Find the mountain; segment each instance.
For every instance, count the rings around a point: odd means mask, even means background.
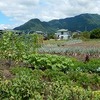
[[[29,30],[36,31],[41,31],[50,33],[51,32],[56,32],[58,28],[59,29],[67,29],[71,31],[77,31],[75,30],[83,31],[87,30],[88,31],[92,30],[96,28],[100,28],[100,15],[96,14],[90,14],[86,13],[88,14],[81,14],[74,17],[67,18],[63,19],[60,19],[52,20],[48,22],[43,22],[38,19],[32,19],[30,20],[24,24],[18,27],[14,28],[14,30],[31,31]]]
[[[37,31],[50,32],[54,32],[56,30],[50,26],[48,22],[42,22],[38,19],[32,19],[30,20],[24,24],[18,27],[14,28],[14,30],[19,30],[27,32],[33,31]]]

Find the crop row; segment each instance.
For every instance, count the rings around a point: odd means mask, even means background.
[[[23,59],[25,64],[27,64],[24,66],[28,66],[33,68],[34,69],[41,69],[43,70],[50,69],[58,71],[61,71],[65,73],[71,71],[79,71],[84,72],[99,73],[100,71],[100,59],[92,59],[88,62],[85,63],[81,61],[75,60],[77,59],[68,58],[64,56],[53,55],[47,54],[31,54],[33,55],[24,56]]]
[[[63,47],[51,46],[43,46],[37,50],[39,51],[37,52],[42,53],[49,53],[62,54],[72,53],[75,54],[83,54],[94,55],[98,55],[96,56],[100,57],[100,48],[90,47],[92,48],[77,47],[79,46],[75,47],[65,47],[67,48]]]
[[[98,90],[92,90],[88,87],[94,84],[96,85],[94,87],[100,83],[100,76],[94,74],[78,73],[79,72],[68,73],[67,75],[63,73],[58,71],[48,70],[43,71],[39,70],[32,70],[28,68],[18,67],[11,69],[12,74],[16,77],[10,80],[4,80],[0,79],[0,100],[100,100],[100,91]],[[85,89],[87,85],[87,87],[89,88]],[[83,83],[83,87],[82,85]]]

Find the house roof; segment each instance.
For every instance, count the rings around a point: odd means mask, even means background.
[[[58,32],[67,32],[69,30],[65,29],[62,29],[58,30]]]
[[[43,34],[43,32],[41,31],[36,31],[36,33],[39,33]]]

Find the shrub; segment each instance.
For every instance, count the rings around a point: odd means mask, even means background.
[[[77,84],[68,84],[68,82],[66,80],[66,74],[62,73],[63,72],[52,71],[48,70],[44,72],[43,72],[40,70],[34,70],[34,71],[28,68],[24,68],[16,67],[17,68],[12,68],[11,71],[15,76],[16,77],[10,80],[4,80],[0,79],[0,100],[98,100],[100,99],[100,95],[99,91],[93,91],[89,89],[86,89],[86,90],[81,87],[76,85]],[[43,80],[41,77],[45,75],[50,76],[54,79],[53,81]],[[78,77],[79,81],[80,79],[80,75]],[[61,78],[62,76],[63,80]],[[56,77],[55,79],[53,78]],[[54,77],[53,75],[54,73]],[[57,77],[58,75],[58,79]],[[66,81],[63,81],[64,80]]]
[[[57,70],[65,72],[72,69],[72,66],[74,66],[72,60],[69,58],[63,57],[65,56],[61,56],[46,54],[31,54],[33,55],[26,56],[24,57],[25,61],[23,61],[29,64],[33,67],[35,67],[35,69],[39,69],[43,70],[48,69]]]
[[[93,39],[99,39],[100,37],[100,29],[95,29],[91,31],[90,34],[90,38]]]

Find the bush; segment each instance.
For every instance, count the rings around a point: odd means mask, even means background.
[[[95,29],[91,31],[90,34],[90,38],[93,39],[99,39],[100,37],[100,29]]]
[[[5,32],[2,36],[2,38],[0,38],[0,58],[2,59],[6,59],[9,64],[9,68],[12,64],[12,60],[13,61],[19,62],[22,61],[22,56],[24,55],[28,55],[34,53],[38,52],[37,51],[37,48],[41,47],[43,41],[43,37],[41,35],[35,34],[23,34],[19,35],[12,32],[7,32],[9,31]]]
[[[86,72],[93,73],[98,73],[99,75],[100,71],[100,59],[99,58],[97,59],[92,59],[88,62],[84,63],[85,62],[78,61],[74,59],[73,61],[74,67],[73,65],[73,70],[76,71]]]
[[[90,32],[86,31],[85,31],[81,33],[81,38],[86,39],[90,39]]]
[[[24,62],[31,65],[31,67],[34,67],[35,69],[39,69],[43,70],[48,69],[56,70],[57,72],[57,70],[65,72],[72,69],[72,66],[74,66],[72,60],[69,58],[63,57],[65,56],[61,56],[46,54],[31,54],[33,55],[26,56],[24,57],[25,61]]]
[[[33,73],[31,69],[26,68],[22,68],[19,67],[11,69],[11,72],[15,75],[16,75],[14,79],[10,80],[4,80],[0,81],[0,100],[9,100],[7,99],[12,100],[28,100],[32,98],[35,98],[33,99],[37,100],[41,99],[40,95],[42,87],[43,87],[39,79],[40,78],[36,78]]]
[[[11,71],[15,76],[16,77],[10,80],[4,80],[0,79],[0,100],[99,100],[100,98],[100,92],[98,91],[93,91],[89,89],[86,89],[86,90],[81,87],[76,85],[77,84],[69,84],[67,80],[67,75],[61,72],[51,70],[47,70],[44,72],[40,70],[32,70],[28,68],[19,67],[13,68],[12,67]],[[84,79],[81,77],[85,76],[82,74],[78,74],[78,76],[77,81],[81,82],[88,79],[87,78],[85,74],[86,79],[82,80]],[[43,77],[45,74],[47,77],[51,77],[53,80],[49,81],[45,79],[44,81]],[[71,77],[71,74],[69,74],[68,77]],[[53,75],[54,73],[54,77]],[[88,80],[89,82],[89,79]]]

